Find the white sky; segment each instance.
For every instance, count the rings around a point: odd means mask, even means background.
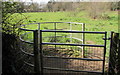
[[[84,1],[87,2],[85,1],[90,2],[116,2],[120,1],[120,0],[54,0],[56,1],[60,1],[65,2],[76,1],[74,2],[79,1]],[[31,2],[34,1],[32,2],[42,3],[46,3],[51,0],[12,0],[15,1],[20,1],[27,2]],[[7,0],[2,0],[5,1],[9,1]]]
[[[38,2],[38,3],[42,2],[46,3],[51,0],[32,0],[34,2]],[[27,2],[31,2],[31,0],[22,0],[22,1]]]
[[[79,1],[83,1],[96,2],[116,2],[120,1],[120,0],[54,0],[56,1],[60,1],[65,2],[76,1],[74,2]],[[34,2],[44,2],[46,3],[51,0],[32,0]],[[20,0],[21,1],[26,1],[31,2],[31,0]]]
[[[46,3],[51,0],[13,0],[13,1],[26,2],[31,2],[34,1],[32,2],[42,3]],[[10,1],[8,0],[2,0],[5,1]]]

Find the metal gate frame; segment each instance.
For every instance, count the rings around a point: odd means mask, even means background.
[[[66,71],[81,72],[96,73],[103,75],[104,75],[105,61],[106,48],[107,32],[99,32],[85,31],[62,31],[56,30],[58,31],[54,30],[32,30],[21,28],[19,29],[21,30],[28,31],[32,31],[34,34],[34,41],[33,43],[31,42],[26,41],[21,38],[19,39],[22,41],[29,44],[33,44],[34,46],[34,54],[26,53],[27,55],[34,56],[34,66],[33,64],[25,63],[29,65],[29,66],[33,66],[34,68],[34,72],[37,73],[44,74],[43,71],[45,69],[55,70]],[[77,46],[81,46],[85,47],[83,46],[99,47],[103,47],[104,49],[103,59],[96,59],[82,58],[70,58],[60,57],[48,56],[44,57],[46,56],[43,56],[42,45],[46,45],[44,44],[51,45],[64,45]],[[103,39],[104,41],[104,45],[97,45],[83,44],[71,44],[57,43],[46,43],[42,42],[42,33],[45,32],[53,32],[57,33],[55,32],[66,33],[81,33],[86,34],[86,33],[90,34],[88,33],[95,34],[104,34],[104,39]],[[49,67],[44,67],[43,64],[43,58],[50,58],[65,59],[74,59],[81,60],[96,61],[103,61],[102,72],[87,71],[74,70],[66,69],[55,68]],[[38,24],[40,25],[40,23],[35,23]]]
[[[92,73],[96,73],[104,75],[104,71],[105,61],[106,47],[107,33],[108,32],[97,32],[83,31],[63,31],[49,30],[40,30],[40,39],[41,37],[40,42],[40,55],[41,59],[40,57],[41,65],[42,65],[41,68],[41,74],[43,74],[43,71],[44,69],[53,70],[67,71],[80,72],[85,72]],[[68,57],[70,58],[65,57],[61,57],[49,56],[43,56],[42,49],[42,45],[63,45],[78,46],[84,46],[99,47],[104,47],[104,51],[103,60],[101,59],[96,59],[82,58],[72,58]],[[96,45],[82,44],[71,44],[57,43],[46,43],[42,42],[42,33],[44,32],[54,32],[69,33],[84,33],[99,34],[105,34],[104,38],[105,36],[104,41],[104,45]],[[74,59],[81,60],[96,61],[103,61],[102,72],[98,72],[88,71],[72,70],[68,69],[54,68],[50,67],[43,67],[43,58],[50,58],[65,59]]]

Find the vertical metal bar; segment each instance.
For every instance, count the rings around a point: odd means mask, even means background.
[[[38,38],[38,44],[40,44],[40,23],[38,23],[38,36],[37,34]]]
[[[54,29],[56,30],[56,23],[54,23]],[[57,39],[56,36],[56,32],[55,33],[55,44]],[[55,46],[55,51],[56,49],[56,44]]]
[[[40,57],[41,69],[41,75],[43,75],[43,57],[42,44],[42,31],[40,29]]]
[[[40,61],[39,54],[40,56],[39,52],[38,39],[38,30],[37,30],[35,31],[34,32],[34,72],[36,73],[40,73],[40,64],[39,63]]]
[[[70,33],[70,41],[72,44],[72,33]],[[70,31],[72,31],[72,24],[70,22]]]
[[[109,54],[109,58],[108,71],[108,75],[110,75],[111,62],[112,49],[112,45],[113,39],[112,41],[113,33],[115,32],[111,32],[110,41],[110,49]]]
[[[82,57],[85,58],[85,46],[82,46]],[[82,44],[85,44],[85,33],[82,33],[82,41],[83,39]],[[82,31],[85,31],[85,24],[86,23],[82,24]]]
[[[104,75],[105,62],[106,49],[107,37],[107,32],[105,32],[105,36],[104,43],[104,49],[103,58],[103,62],[102,71],[102,75]]]

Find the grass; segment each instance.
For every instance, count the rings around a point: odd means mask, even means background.
[[[86,23],[86,31],[113,31],[118,32],[118,26],[117,28],[118,24],[118,17],[117,12],[109,12],[110,19],[106,20],[98,19],[96,20],[92,19],[85,14],[87,12],[81,12],[76,16],[70,16],[70,12],[37,12],[33,13],[23,13],[27,16],[29,16],[29,18],[27,22],[25,23],[29,24],[27,23],[40,22],[75,22]],[[33,25],[32,27],[34,28]]]
[[[72,15],[74,12],[42,12],[26,13],[22,13],[25,15],[29,17],[27,21],[24,22],[24,24],[34,23],[38,22],[36,23],[43,22],[74,22],[85,23],[86,25],[85,27],[85,31],[107,31],[108,33],[107,37],[110,37],[110,31],[113,31],[118,32],[118,13],[115,11],[110,11],[106,13],[108,14],[110,18],[108,19],[92,19],[89,17],[87,12],[83,11],[79,13],[76,16]],[[89,41],[93,41],[95,45],[96,44],[104,44],[104,41],[101,39],[105,36],[103,35],[87,35],[86,33],[86,40]],[[41,29],[54,29],[54,25],[52,24],[45,24],[41,26]],[[62,29],[67,29],[65,28],[69,29],[70,28],[69,25],[64,24],[61,24],[57,25],[57,28]],[[34,25],[30,25],[25,28],[32,29],[37,29],[38,27],[38,25],[36,24],[32,24]],[[77,25],[79,26],[75,26],[75,25],[71,28],[74,30],[81,30],[81,26]],[[108,57],[109,44],[110,44],[108,40],[107,47],[107,55]],[[29,36],[27,37],[32,39],[31,36]],[[53,35],[49,33],[50,34],[45,34],[48,35]],[[81,36],[77,34],[79,36],[75,36],[77,37]]]

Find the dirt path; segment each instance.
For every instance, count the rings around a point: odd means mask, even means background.
[[[102,61],[90,61],[82,60],[78,60],[68,59],[70,60],[66,59],[61,59],[49,58],[45,58],[44,61],[44,65],[45,67],[60,68],[70,69],[74,70],[89,71],[93,71],[102,72],[102,65],[103,65]],[[103,59],[103,50],[104,52],[103,48],[102,48],[88,47],[90,48],[86,48],[88,52],[85,53],[88,53],[86,57],[86,58],[97,59]],[[53,52],[49,52],[50,53],[46,55],[53,56],[68,57],[73,57],[69,55],[66,54],[68,53],[60,53],[59,50],[55,50],[55,49],[51,47],[47,47],[45,50],[48,52],[48,51],[52,51]],[[55,71],[48,70],[44,72],[47,73],[68,73],[70,72],[59,71],[53,70]],[[91,73],[77,73],[77,75],[99,75],[97,74],[92,74],[94,73],[89,74]],[[91,43],[90,40],[89,43]],[[64,50],[64,49],[65,48],[61,49]]]

